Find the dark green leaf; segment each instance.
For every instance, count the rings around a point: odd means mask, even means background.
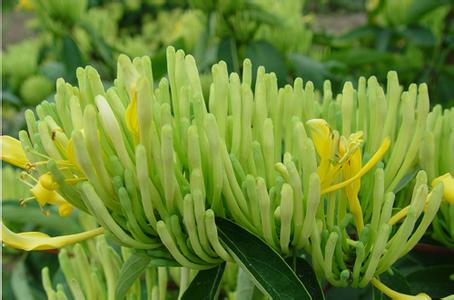
[[[454,273],[454,265],[442,265],[436,266],[428,267],[421,269],[410,274],[406,277],[407,281],[411,284],[411,289],[414,294],[423,292],[428,294],[434,298],[439,298],[448,296],[454,294],[454,282],[452,278],[451,278]]]
[[[243,270],[249,274],[256,285],[263,293],[276,300],[281,299],[291,300],[292,299],[312,299],[306,288],[280,255],[260,239],[246,230],[230,221],[222,218],[217,218],[216,222],[218,229],[220,239],[234,259]]]
[[[215,267],[207,270],[199,271],[196,276],[192,281],[187,289],[182,296],[182,300],[190,300],[194,299],[207,300],[211,300],[216,299],[219,291],[219,287],[225,267],[225,262]]]
[[[167,70],[167,66],[166,53],[164,48],[162,51],[158,52],[151,57],[153,73],[153,76],[155,81],[159,81],[160,79],[166,75]]]
[[[276,48],[266,41],[261,40],[250,43],[247,47],[245,52],[245,56],[251,60],[253,67],[253,79],[255,82],[256,71],[259,66],[264,66],[267,72],[275,72],[278,79],[280,85],[284,85],[286,83],[287,73],[287,67],[283,56]]]
[[[211,13],[207,18],[204,30],[200,33],[195,46],[192,52],[194,57],[197,62],[199,71],[202,72],[210,67],[214,63],[216,62],[218,49],[218,43],[214,41],[216,41],[216,13]]]
[[[75,80],[75,74],[76,68],[83,65],[82,55],[79,48],[71,36],[65,35],[62,39],[62,45],[63,45],[61,54],[63,62],[66,68],[66,73],[68,80],[73,81]]]
[[[391,39],[393,35],[391,30],[387,28],[383,28],[377,32],[377,34],[375,38],[376,42],[375,44],[375,48],[380,51],[385,51],[387,50],[390,43]]]
[[[434,34],[427,28],[420,26],[414,26],[406,29],[402,32],[403,36],[408,39],[408,41],[418,46],[425,47],[432,47],[435,45],[436,41]]]
[[[323,299],[325,298],[319,282],[314,271],[312,267],[306,260],[301,257],[296,257],[294,261],[292,256],[286,259],[287,264],[295,270],[295,272],[300,280],[304,285],[307,289],[309,293],[312,297],[312,299]]]
[[[102,60],[109,68],[114,69],[114,65],[113,60],[114,62],[112,48],[108,45],[101,35],[93,28],[89,22],[81,22],[81,25],[85,30],[88,34],[90,37],[96,52]]]
[[[324,79],[328,76],[328,72],[324,64],[318,61],[312,59],[308,57],[296,53],[289,56],[293,64],[295,71],[295,75],[302,78],[305,81],[311,81],[314,83],[315,87],[319,89],[322,88]]]
[[[124,299],[125,296],[129,289],[133,284],[143,273],[148,266],[151,259],[151,257],[141,252],[137,252],[132,254],[126,261],[123,265],[120,271],[115,292],[115,299],[120,300]]]
[[[411,290],[409,282],[406,279],[401,273],[400,271],[394,268],[393,267],[392,272],[393,274],[388,273],[384,273],[379,276],[381,282],[382,282],[389,287],[401,293],[410,294],[411,294]]]
[[[218,60],[222,60],[226,62],[228,69],[229,72],[239,72],[239,65],[236,45],[235,40],[232,38],[225,38],[219,43],[218,52]]]

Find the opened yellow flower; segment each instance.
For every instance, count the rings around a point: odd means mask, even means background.
[[[361,146],[363,133],[361,131],[354,133],[347,139],[341,136],[336,144],[336,136],[326,121],[322,119],[312,119],[307,122],[311,130],[311,137],[320,160],[317,172],[320,178],[322,189],[321,194],[326,194],[345,187],[350,210],[354,216],[357,229],[360,233],[364,226],[362,211],[358,197],[360,186],[360,178],[366,174],[383,156],[390,146],[390,141],[387,137],[377,151],[366,164],[362,166]],[[338,177],[341,172],[344,181],[333,185],[333,183]]]
[[[10,136],[4,135],[0,137],[1,151],[1,160],[9,163],[20,168],[27,169],[31,167],[31,163],[28,160],[24,152],[20,141]]]
[[[447,202],[452,205],[454,205],[454,177],[449,173],[447,173],[443,175],[436,178],[432,181],[432,187],[435,187],[439,182],[443,183],[444,193],[443,192],[444,200]]]
[[[102,227],[80,233],[60,236],[56,237],[51,237],[44,233],[38,232],[31,232],[15,233],[8,229],[2,222],[2,234],[1,241],[6,245],[14,248],[28,251],[37,250],[46,250],[60,248],[65,246],[83,241],[104,233],[104,229]]]
[[[376,152],[366,164],[362,167],[362,161],[360,149],[362,141],[362,132],[358,132],[351,135],[346,142],[345,137],[341,137],[338,145],[335,145],[335,136],[333,132],[326,121],[322,119],[312,119],[307,122],[311,130],[311,137],[314,143],[315,148],[319,156],[320,160],[318,171],[322,184],[322,195],[348,186],[358,180],[368,172],[371,168],[377,164],[389,148],[390,144],[389,138],[385,138],[381,145]],[[344,176],[344,181],[333,185],[332,184],[338,176],[341,169]],[[358,183],[354,186],[357,190]]]

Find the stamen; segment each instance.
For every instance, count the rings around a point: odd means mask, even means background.
[[[19,204],[21,207],[25,207],[27,202],[28,202],[35,199],[35,197],[33,196],[29,197],[21,199],[20,198]]]
[[[356,175],[347,180],[334,185],[327,188],[321,191],[321,195],[332,192],[345,187],[346,186],[347,186],[361,177],[367,173],[373,166],[377,164],[380,159],[381,159],[388,149],[390,145],[390,141],[389,138],[385,138],[385,139],[380,147],[377,151],[372,157],[360,170]]]

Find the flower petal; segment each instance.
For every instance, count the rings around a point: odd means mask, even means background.
[[[439,182],[443,183],[443,186],[444,190],[443,195],[445,200],[452,205],[454,205],[454,178],[450,173],[446,173],[446,174],[440,176],[436,178],[432,181],[432,185],[433,189]]]
[[[51,237],[46,234],[39,232],[31,232],[15,233],[8,229],[2,222],[2,242],[10,247],[27,251],[38,250],[46,250],[60,248],[65,246],[83,241],[104,233],[104,228],[101,227],[80,233],[60,236],[55,237]]]
[[[311,138],[313,142],[317,152],[322,159],[329,159],[331,155],[332,141],[332,133],[329,124],[323,119],[311,119],[305,123],[310,126],[311,132]]]
[[[26,156],[24,152],[20,141],[10,136],[4,135],[0,137],[1,153],[1,160],[5,161],[11,164],[21,168],[25,169],[31,165]]]

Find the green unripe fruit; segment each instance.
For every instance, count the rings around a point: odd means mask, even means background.
[[[26,79],[23,83],[20,88],[20,95],[22,99],[26,104],[31,105],[35,105],[44,100],[47,96],[51,94],[53,90],[53,86],[51,81],[44,76],[40,75],[35,75]]]

